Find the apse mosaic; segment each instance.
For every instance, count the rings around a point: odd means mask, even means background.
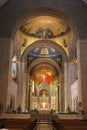
[[[57,35],[53,33],[53,31],[49,28],[44,28],[40,27],[34,32],[36,33],[30,33],[31,30],[30,29],[26,30],[28,29],[22,26],[20,27],[20,31],[21,31],[26,35],[31,37],[40,38],[45,38],[45,39],[49,38],[49,39],[53,38],[57,38],[65,35],[70,32],[70,28],[68,25],[65,31],[63,32],[58,33]]]
[[[47,82],[49,84],[55,79],[55,75],[53,71],[50,67],[43,65],[45,66],[41,66],[34,71],[33,77],[34,81],[39,83],[39,84],[43,82]]]
[[[72,33],[71,26],[70,28],[69,24],[62,19],[60,18],[62,17],[56,17],[45,15],[41,16],[36,16],[26,20],[22,22],[17,32],[18,37],[17,35],[18,42],[20,38],[21,50],[21,54],[23,54],[23,53],[27,47],[38,40],[48,40],[53,41],[62,47],[65,51],[68,57],[70,40],[71,39]]]
[[[58,38],[64,36],[70,32],[71,30],[71,28],[66,24],[59,19],[57,18],[55,18],[51,16],[37,16],[39,17],[32,18],[32,19],[28,21],[19,28],[20,30],[24,35],[36,38],[46,38],[44,39],[50,38],[48,39],[54,38]]]
[[[33,91],[32,92],[32,99],[33,99],[32,101],[33,109],[37,109],[38,108],[40,110],[47,110],[52,109],[54,108],[55,110],[55,105],[56,99],[55,101],[56,97],[56,85],[55,74],[52,68],[48,66],[44,65],[43,66],[39,66],[38,69],[37,67],[32,76],[33,78],[34,85],[32,87]]]

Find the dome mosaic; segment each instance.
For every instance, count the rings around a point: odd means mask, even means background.
[[[34,61],[35,59],[40,58],[50,58],[54,60],[56,61],[54,62],[57,62],[60,66],[62,63],[62,56],[58,50],[54,49],[54,48],[49,46],[48,48],[48,46],[44,47],[41,47],[39,46],[34,48],[29,52],[28,56],[27,54],[28,65]]]
[[[54,38],[58,38],[64,36],[70,32],[71,30],[71,29],[67,24],[60,20],[62,19],[58,18],[60,19],[50,16],[37,16],[39,17],[32,18],[32,19],[28,21],[20,27],[20,30],[24,35],[36,38],[46,38],[44,39],[50,38],[48,39]]]

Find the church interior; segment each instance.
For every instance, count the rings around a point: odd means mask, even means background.
[[[61,0],[40,0],[32,1],[24,0],[26,1],[16,0],[0,0],[0,61],[1,59],[0,66],[0,127],[5,125],[8,130],[43,130],[43,129],[50,130],[54,130],[58,129],[61,130],[87,130],[87,73],[87,0],[65,0],[67,1]],[[70,123],[72,125],[72,129],[71,126],[65,126]],[[59,127],[62,126],[62,123],[64,123],[64,127]],[[80,122],[84,120],[86,121],[84,123]],[[75,127],[73,128],[73,124]],[[81,126],[78,125],[81,124]]]

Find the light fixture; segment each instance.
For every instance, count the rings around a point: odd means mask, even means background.
[[[71,62],[71,64],[77,64],[77,60],[76,53],[76,49],[74,55],[74,56]]]
[[[74,56],[71,62],[71,64],[77,64],[77,58]]]

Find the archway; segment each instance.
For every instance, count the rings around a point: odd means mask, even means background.
[[[29,104],[32,103],[32,94],[30,90],[32,88],[33,78],[32,79],[33,74],[36,69],[37,68],[44,65],[49,67],[55,72],[55,76],[57,80],[56,86],[58,90],[56,91],[56,87],[55,89],[58,99],[54,109],[56,109],[61,112],[65,112],[67,105],[71,102],[71,98],[68,102],[67,94],[66,94],[68,90],[70,94],[70,90],[69,77],[69,64],[70,62],[73,58],[75,56],[74,53],[76,51],[76,47],[75,43],[77,42],[77,35],[76,36],[73,34],[77,34],[77,33],[73,23],[67,16],[54,9],[49,9],[51,10],[45,9],[37,9],[35,10],[30,12],[19,20],[16,25],[12,33],[12,44],[13,42],[12,52],[16,54],[17,56],[19,65],[18,68],[18,74],[16,82],[12,81],[12,85],[17,86],[18,86],[18,92],[22,95],[22,99],[18,98],[19,99],[17,105],[21,102],[21,106],[24,112],[26,109],[30,110],[34,108]],[[61,106],[58,106],[58,101],[59,99],[60,105]],[[58,91],[59,91],[60,95],[58,98]],[[48,108],[51,109],[52,107]],[[54,24],[55,21],[55,26]]]
[[[37,67],[33,72],[32,78],[34,83],[32,96],[31,99],[33,104],[37,104],[37,109],[40,110],[47,110],[51,111],[49,110],[53,109],[55,110],[57,108],[56,112],[57,110],[58,112],[58,106],[56,106],[56,98],[58,103],[58,93],[56,96],[56,91],[58,79],[57,81],[56,76],[53,69],[49,66],[46,64],[47,65],[42,65]]]
[[[28,82],[36,82],[34,78],[33,74],[37,68],[43,68],[42,66],[51,68],[55,75],[55,77],[51,83],[50,82],[50,86],[55,86],[54,91],[56,91],[56,97],[55,95],[51,95],[50,100],[51,101],[50,104],[49,110],[54,109],[57,111],[64,111],[64,96],[61,97],[61,95],[65,95],[63,94],[64,92],[64,85],[62,90],[61,91],[60,89],[62,88],[58,86],[58,82],[59,84],[62,80],[62,82],[61,86],[62,85],[64,81],[64,72],[63,63],[67,61],[67,57],[63,49],[55,43],[54,42],[46,41],[44,39],[44,42],[40,41],[34,43],[27,48],[22,56],[22,59],[24,63],[25,63],[25,70],[26,68],[26,62],[27,64],[26,60],[23,60],[24,59],[28,56],[29,57],[28,60],[32,57],[30,56],[34,56],[38,55],[34,53],[36,53],[36,50],[38,50],[40,54],[40,51],[42,51],[42,49],[38,47],[40,47],[41,45],[42,48],[45,47],[47,53],[47,51],[49,52],[48,46],[46,45],[50,45],[50,53],[40,56],[40,55],[39,53],[39,58],[35,58],[30,65],[28,63],[27,65],[28,69],[27,71],[29,75],[28,74],[29,79],[28,77]],[[25,101],[30,103],[26,105],[26,109],[31,110],[29,109],[33,109],[29,107],[32,106],[32,94],[31,91],[30,93],[28,92],[29,93],[25,94],[30,96],[30,94],[31,93],[31,96],[30,100],[28,97]],[[50,80],[51,76],[50,77],[51,73],[47,70],[46,69],[46,73],[48,73],[48,77],[49,79],[47,80]],[[35,86],[39,86],[40,80],[39,82],[39,77],[37,78],[38,82],[37,85],[33,85]],[[61,51],[63,55],[62,57],[61,53],[58,50],[62,49],[60,50],[63,50]],[[57,52],[50,55],[51,52],[52,54],[52,51]],[[45,72],[44,71],[42,75],[46,76]],[[60,102],[58,106],[58,101],[60,97]],[[53,55],[53,58],[49,58],[49,56],[52,57]],[[32,50],[34,50],[33,53],[32,55]],[[42,43],[46,43],[45,45]],[[53,106],[52,104],[54,104],[54,108]],[[52,46],[55,45],[55,47]],[[61,94],[58,94],[59,92]],[[54,61],[53,59],[54,57]],[[57,59],[57,63],[56,61]],[[32,86],[31,84],[30,86]],[[60,90],[60,91],[60,92],[58,91]],[[55,103],[53,103],[54,101]],[[36,73],[37,75],[37,72]],[[39,73],[40,75],[40,72]],[[41,79],[41,76],[40,77]],[[55,101],[56,99],[56,102]]]

